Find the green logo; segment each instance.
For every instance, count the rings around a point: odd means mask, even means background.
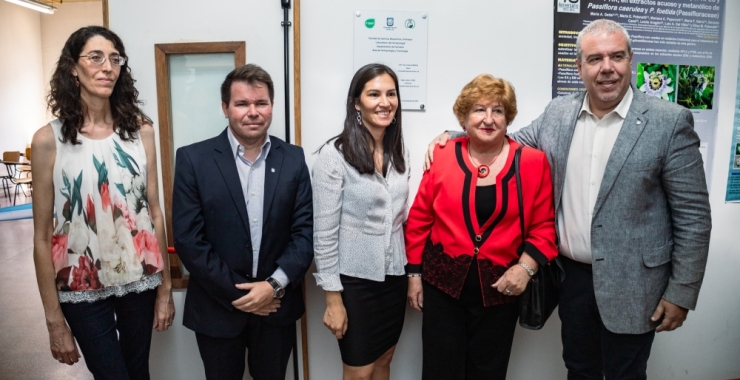
[[[374,18],[370,18],[365,21],[365,26],[370,29],[371,28],[373,28],[375,24],[375,20]]]

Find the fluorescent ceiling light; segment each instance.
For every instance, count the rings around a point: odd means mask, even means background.
[[[5,0],[8,2],[15,4],[34,10],[44,13],[49,14],[53,14],[56,8],[50,5],[31,0]]]

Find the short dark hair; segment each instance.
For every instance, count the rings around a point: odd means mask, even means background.
[[[373,138],[368,129],[357,121],[357,111],[355,107],[366,84],[375,78],[385,74],[389,75],[394,81],[398,102],[398,106],[395,112],[394,121],[385,130],[383,141],[383,174],[391,164],[398,173],[404,173],[406,169],[402,131],[401,97],[399,89],[399,84],[397,76],[391,68],[382,64],[373,63],[362,67],[355,74],[351,82],[346,101],[346,113],[343,132],[335,137],[335,147],[342,153],[345,160],[361,174],[374,174],[375,168],[372,144]]]
[[[235,82],[245,82],[251,85],[258,83],[263,83],[267,86],[271,102],[274,103],[274,86],[271,77],[266,71],[256,64],[246,64],[231,71],[226,77],[221,86],[221,98],[222,102],[228,105],[230,102],[232,84]]]

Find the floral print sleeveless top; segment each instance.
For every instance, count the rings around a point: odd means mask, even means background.
[[[61,121],[55,120],[50,123],[54,132],[56,143],[56,155],[53,172],[54,198],[56,221],[52,242],[52,254],[60,302],[91,302],[113,296],[122,296],[131,292],[140,292],[154,288],[161,283],[161,272],[164,266],[148,207],[146,187],[146,156],[144,148],[137,134],[132,141],[122,141],[116,132],[103,140],[91,140],[78,133],[77,137],[81,144],[61,143]]]

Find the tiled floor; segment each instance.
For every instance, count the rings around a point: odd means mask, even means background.
[[[72,366],[61,364],[54,360],[50,354],[48,334],[45,325],[44,313],[37,287],[33,259],[33,223],[31,219],[15,221],[0,221],[0,379],[76,379],[92,379],[92,375],[87,370],[83,360]],[[12,197],[9,201],[0,191],[0,207],[12,206]],[[18,204],[30,202],[32,198],[19,195]]]

